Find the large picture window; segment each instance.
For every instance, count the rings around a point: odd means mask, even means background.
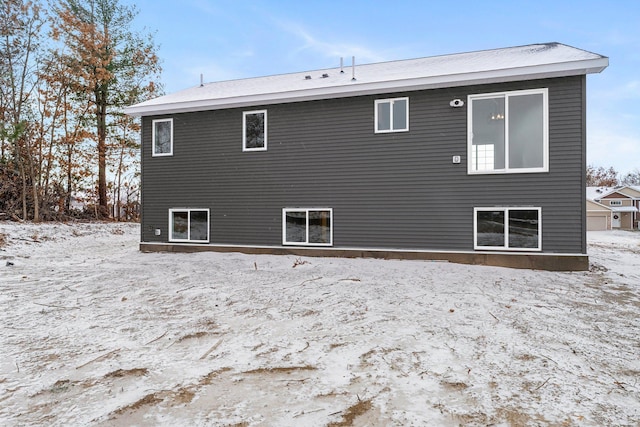
[[[209,209],[170,209],[169,214],[169,240],[173,242],[186,242],[207,243],[209,240]]]
[[[285,208],[283,211],[283,245],[332,246],[332,209],[313,209]]]
[[[375,100],[374,104],[375,108],[375,133],[382,133],[408,131],[409,127],[409,99],[405,97],[403,98],[386,99],[380,100]]]
[[[541,208],[522,207],[512,208],[500,208],[489,207],[485,208],[474,208],[474,249],[483,249],[514,250],[538,251],[542,249],[541,216]]]
[[[243,112],[243,151],[263,151],[267,149],[267,110],[261,110],[259,111],[249,111]]]
[[[468,101],[468,173],[507,173],[544,172],[548,171],[548,89],[541,89],[474,95],[470,95]]]
[[[171,156],[173,148],[173,119],[169,118],[167,119],[158,119],[152,121],[152,156]]]

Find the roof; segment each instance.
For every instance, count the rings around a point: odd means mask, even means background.
[[[633,197],[622,192],[619,187],[616,187],[615,189],[611,191],[606,194],[604,194],[599,198],[604,199],[633,199]]]
[[[393,92],[461,86],[473,84],[503,82],[598,73],[608,66],[608,57],[558,43],[547,43],[413,59],[333,68],[327,69],[211,83],[193,87],[131,106],[125,109],[126,114],[142,116],[292,102]]]
[[[630,199],[635,200],[639,198],[637,194],[640,194],[640,186],[626,185],[628,186],[604,187],[606,186],[598,187],[587,187],[586,192],[586,198],[589,200],[598,200],[603,199],[616,194],[621,197],[617,198]]]
[[[618,190],[621,193],[631,197],[635,199],[639,199],[640,197],[640,186],[627,185],[622,187]]]
[[[593,200],[600,199],[606,195],[615,191],[615,187],[598,186],[586,187],[586,198],[589,200]]]
[[[636,207],[632,206],[611,206],[611,210],[614,212],[638,212],[638,210]]]

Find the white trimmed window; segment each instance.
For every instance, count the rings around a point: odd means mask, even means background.
[[[177,209],[169,209],[169,241],[174,242],[184,242],[205,243],[209,242],[209,209]]]
[[[538,251],[542,250],[541,208],[531,207],[513,207],[507,208],[485,207],[476,207],[474,211],[474,249],[507,250],[530,251]]]
[[[258,110],[256,111],[247,111],[243,112],[243,151],[263,151],[267,150],[267,110]]]
[[[173,153],[173,120],[171,117],[166,119],[157,119],[152,121],[152,156],[171,156]]]
[[[469,174],[480,173],[508,173],[549,172],[548,150],[548,88],[540,89],[473,95],[468,96],[468,170]]]
[[[328,208],[316,208],[312,209],[298,208],[285,208],[283,211],[283,245],[290,245],[321,246],[331,246],[332,242],[333,232],[332,209]]]
[[[374,104],[375,112],[375,133],[403,132],[409,130],[409,97],[402,97],[404,98],[399,98],[375,100]]]
[[[610,200],[609,202],[610,206],[622,206],[622,204],[623,204],[621,200]]]

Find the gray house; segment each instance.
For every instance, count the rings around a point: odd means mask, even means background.
[[[361,65],[352,64],[323,70],[204,84],[129,107],[126,113],[142,117],[142,208],[141,251],[188,251],[205,250],[306,255],[444,260],[528,268],[566,270],[587,269],[585,185],[586,149],[586,74],[601,72],[608,64],[608,58],[556,42],[426,58]]]

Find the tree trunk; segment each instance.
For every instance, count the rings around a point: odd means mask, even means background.
[[[34,215],[33,220],[34,222],[38,222],[40,221],[39,210],[39,202],[40,204],[38,193],[38,187],[37,182],[33,179],[32,186],[33,203],[34,207]]]
[[[20,174],[22,182],[22,190],[21,195],[22,195],[21,199],[22,203],[22,220],[25,221],[27,220],[27,199],[26,201],[27,188],[26,177],[22,160],[18,160],[19,164]]]
[[[66,167],[67,167],[66,173],[67,177],[67,188],[65,202],[65,206],[66,212],[68,215],[71,211],[72,186],[72,155],[73,153],[72,148],[73,146],[70,141],[68,144],[67,163]],[[68,134],[65,130],[65,135],[69,135]]]
[[[67,158],[67,192],[64,203],[67,214],[71,213],[71,193],[73,189],[71,182],[71,161],[73,158],[71,148],[71,144],[69,144],[69,150],[67,153],[68,157]]]
[[[28,166],[29,178],[31,182],[32,197],[33,209],[33,222],[40,222],[39,210],[39,206],[40,200],[39,195],[38,174],[34,165],[34,160],[32,154],[32,148],[29,144],[26,147],[26,154],[28,162],[27,164]]]
[[[118,221],[121,221],[121,195],[122,177],[123,171],[124,155],[126,140],[126,127],[123,133],[122,141],[121,143],[118,161],[118,165],[116,173],[116,182],[117,182],[115,194],[115,199],[114,204],[117,210],[115,215]]]
[[[99,215],[102,217],[109,217],[107,190],[106,171],[106,142],[107,126],[106,121],[107,111],[107,101],[106,90],[100,88],[96,91],[97,111],[97,119],[98,141],[97,145],[98,151],[98,189]]]

